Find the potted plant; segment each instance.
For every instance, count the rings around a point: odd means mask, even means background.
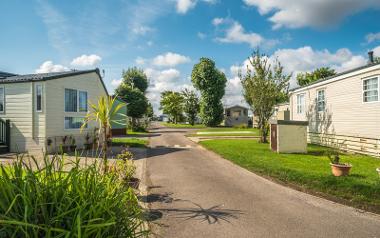
[[[66,135],[62,137],[62,144],[60,146],[63,153],[69,152],[68,151],[69,147],[66,143],[68,139],[68,136]]]
[[[116,159],[121,160],[122,160],[123,167],[122,171],[123,171],[124,180],[128,186],[134,188],[134,189],[138,189],[140,183],[140,179],[134,177],[136,169],[136,166],[134,165],[133,158],[133,154],[127,149],[129,148],[124,148],[116,157]]]
[[[70,151],[73,151],[71,152],[75,151],[77,146],[76,147],[76,142],[75,137],[71,135],[70,138],[70,143],[69,147]]]
[[[85,145],[84,143],[85,150],[90,150],[92,146],[92,144],[90,142],[90,138],[91,138],[88,132],[85,137]]]
[[[349,175],[349,173],[352,167],[352,165],[348,163],[341,163],[340,160],[340,155],[338,150],[336,149],[332,149],[334,150],[330,150],[327,155],[330,161],[332,172],[333,175],[338,177],[341,176],[345,176]]]

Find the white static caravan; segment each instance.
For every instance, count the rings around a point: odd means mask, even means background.
[[[380,87],[380,64],[371,62],[364,66],[340,73],[334,76],[314,82],[310,85],[293,89],[290,93],[290,116],[291,120],[300,121],[308,121],[308,141],[312,143],[333,146],[338,146],[345,150],[360,153],[376,156],[380,156],[380,99],[379,95]]]
[[[26,152],[48,150],[57,150],[62,143],[62,139],[66,136],[72,136],[75,140],[79,148],[83,145],[87,133],[93,133],[96,124],[91,122],[81,134],[80,129],[84,118],[90,108],[88,106],[88,102],[97,102],[98,98],[109,95],[101,77],[98,68],[93,70],[71,71],[64,72],[22,75],[8,74],[4,73],[0,74],[0,117],[1,121],[9,120],[10,144],[8,151],[13,152]]]

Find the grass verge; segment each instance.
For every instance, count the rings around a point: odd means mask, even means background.
[[[193,125],[187,124],[183,124],[177,123],[179,124],[169,123],[161,123],[163,126],[171,128],[196,128],[194,129],[201,128],[206,128],[206,126],[202,124],[197,124]]]
[[[380,178],[375,169],[380,166],[380,160],[369,156],[354,154],[345,154],[341,156],[343,162],[351,163],[353,166],[350,176],[344,177],[335,177],[331,174],[331,170],[328,159],[324,154],[327,148],[314,145],[308,145],[308,154],[278,154],[270,150],[268,144],[261,144],[254,140],[211,140],[199,142],[205,147],[219,154],[229,160],[240,166],[258,174],[270,177],[301,190],[325,197],[339,202],[375,212],[380,213]]]
[[[241,128],[221,127],[217,127],[213,128],[209,128],[198,130],[197,133],[192,133],[187,136],[194,137],[204,137],[225,136],[258,136],[260,135],[260,131],[256,128]]]
[[[142,148],[146,148],[148,144],[148,140],[144,139],[133,138],[123,137],[119,137],[117,138],[112,138],[112,145],[115,146],[135,147]]]

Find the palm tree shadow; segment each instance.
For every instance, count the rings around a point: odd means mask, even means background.
[[[224,209],[222,204],[209,207],[210,208],[204,208],[200,205],[190,201],[186,201],[196,206],[192,208],[180,208],[158,209],[153,209],[146,212],[144,216],[148,221],[154,221],[162,218],[163,214],[167,212],[168,216],[172,216],[175,218],[180,219],[184,221],[193,220],[197,220],[201,222],[206,222],[211,225],[214,224],[218,224],[221,222],[226,222],[230,223],[230,220],[240,218],[238,217],[244,213],[239,210],[229,209]]]
[[[222,221],[230,223],[230,219],[238,219],[240,214],[244,214],[240,210],[228,209],[224,209],[222,204],[209,207],[210,208],[204,208],[200,205],[196,203],[190,202],[197,207],[196,208],[180,209],[165,209],[169,214],[174,212],[174,217],[181,219],[184,219],[184,221],[191,220],[191,219],[198,220],[202,222],[206,222],[209,224],[214,224],[219,223]]]

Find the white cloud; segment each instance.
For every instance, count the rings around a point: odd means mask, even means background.
[[[201,39],[205,39],[207,36],[205,33],[199,32],[197,33],[197,37]]]
[[[184,14],[185,14],[190,10],[194,8],[199,1],[197,0],[176,0],[176,9],[177,13]],[[201,0],[201,1],[209,4],[213,4],[217,3],[217,0]]]
[[[157,66],[175,66],[179,64],[182,64],[187,63],[191,61],[189,57],[178,54],[176,53],[168,52],[165,54],[156,56],[153,60],[153,64]]]
[[[190,9],[194,8],[196,4],[196,1],[194,0],[177,0],[177,4],[176,6],[177,12],[183,14],[187,13]]]
[[[148,26],[136,25],[138,26],[135,26],[132,30],[133,33],[137,35],[144,35],[148,33],[150,33],[154,31],[154,29]]]
[[[85,54],[83,55],[73,59],[71,63],[71,65],[76,66],[84,67],[89,66],[93,66],[97,64],[101,61],[101,57],[97,55],[93,54],[89,55],[85,55]]]
[[[111,81],[111,85],[116,88],[117,87],[121,84],[122,80],[123,79],[114,79]]]
[[[217,26],[223,23],[224,22],[224,18],[215,18],[212,20],[212,24],[215,26]]]
[[[284,72],[288,74],[292,73],[292,78],[290,82],[291,87],[296,86],[296,75],[301,72],[309,72],[317,68],[324,67],[330,67],[334,69],[338,72],[340,72],[358,67],[367,64],[367,58],[361,55],[354,55],[349,49],[345,48],[338,49],[335,53],[328,50],[316,50],[309,46],[293,49],[280,49],[276,51],[269,57],[269,61],[273,63],[276,57],[284,67]],[[248,58],[241,65],[234,65],[230,67],[231,76],[236,77],[240,70],[245,75],[247,68],[251,66]],[[379,48],[379,54],[380,52],[380,46]]]
[[[71,42],[71,29],[68,21],[66,17],[62,14],[55,8],[46,1],[39,1],[38,4],[37,11],[38,15],[42,18],[43,22],[47,29],[48,38],[51,45],[56,49],[62,52],[68,49]]]
[[[135,60],[135,63],[139,65],[144,65],[146,60],[145,59],[141,57],[137,57]]]
[[[367,9],[380,7],[380,1],[372,0],[315,0],[311,1],[299,0],[290,0],[286,1],[282,0],[244,0],[245,4],[249,6],[253,6],[257,7],[260,14],[263,15],[270,15],[269,20],[274,24],[273,27],[275,29],[283,27],[292,28],[310,27],[321,28],[330,27],[339,23],[345,18]]]
[[[43,73],[58,72],[67,71],[70,69],[62,65],[57,64],[53,64],[53,62],[51,61],[45,61],[45,62],[41,64],[41,66],[37,69],[34,71],[37,73]]]
[[[311,46],[307,46],[296,49],[281,49],[274,52],[274,55],[278,57],[279,61],[284,65],[287,72],[292,72],[296,73],[301,72],[311,71],[317,68],[329,66],[339,72],[351,69],[366,64],[367,60],[364,56],[358,55],[354,55],[349,49],[345,48],[338,49],[336,52],[331,52],[327,49],[321,50],[313,50]]]
[[[148,78],[150,83],[147,92],[147,96],[150,101],[153,105],[155,111],[158,111],[161,93],[167,90],[180,91],[186,88],[191,88],[191,84],[189,80],[183,77],[181,77],[181,73],[177,69],[171,68],[163,70],[159,70],[152,68],[146,68],[144,71]]]
[[[272,47],[279,42],[276,40],[266,39],[257,33],[251,32],[247,32],[240,23],[234,20],[227,18],[216,18],[211,22],[216,26],[220,26],[222,25],[226,27],[223,31],[225,35],[223,37],[219,37],[215,38],[216,41],[224,43],[245,43],[249,44],[252,49],[260,45],[267,47]]]
[[[380,40],[380,32],[376,33],[370,33],[366,35],[367,44],[368,43],[372,43],[372,42]]]

